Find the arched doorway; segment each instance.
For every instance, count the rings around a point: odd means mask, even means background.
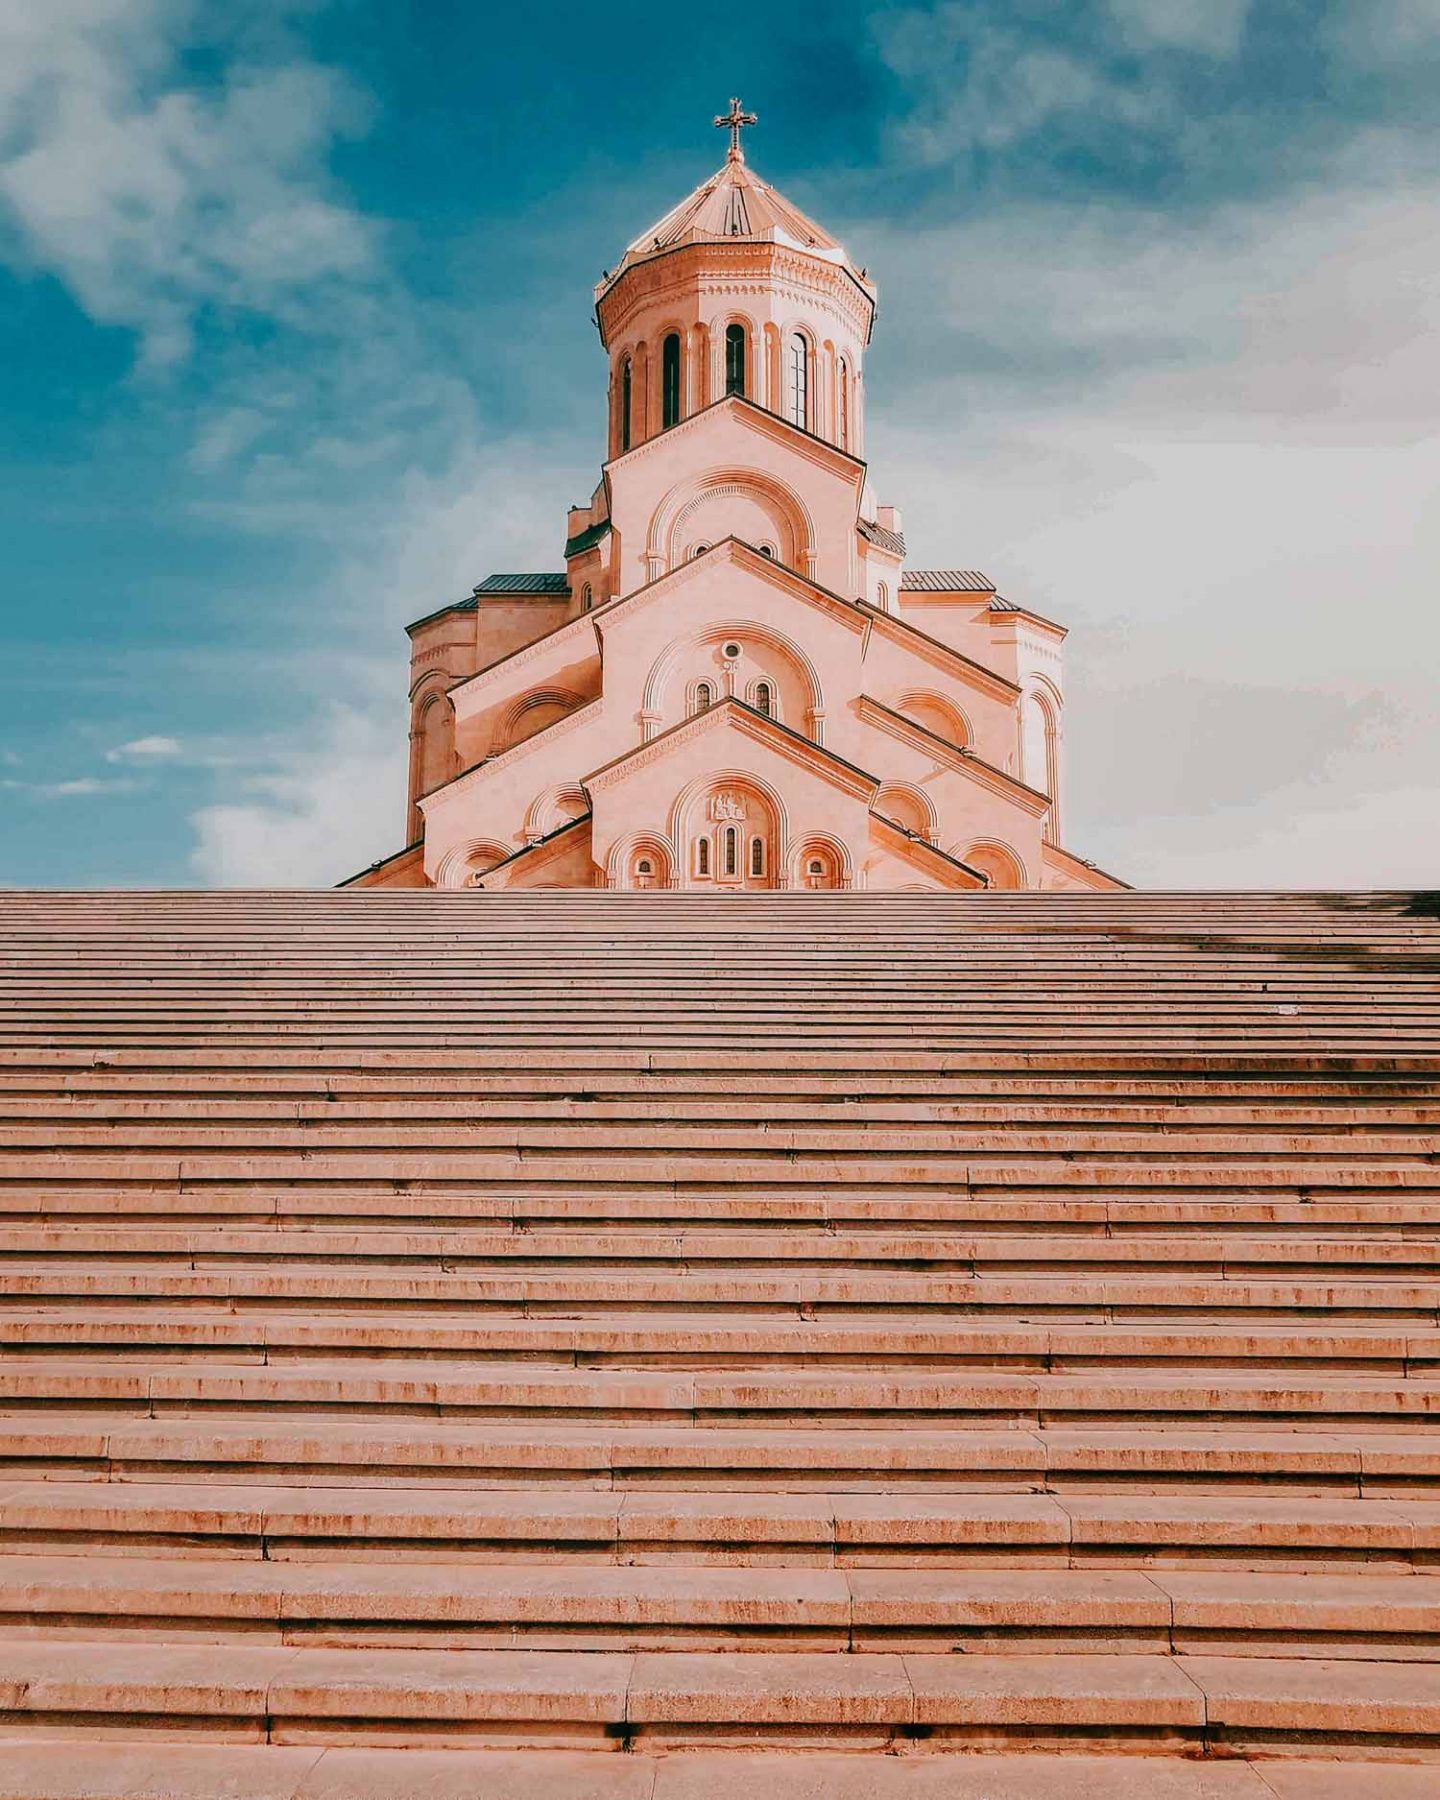
[[[716,891],[741,891],[773,888],[777,883],[777,857],[780,850],[775,810],[768,797],[743,782],[717,783],[692,799],[686,809],[682,839],[686,861],[685,886]]]
[[[801,858],[801,886],[812,891],[838,889],[841,885],[841,875],[838,856],[829,846],[817,845],[807,850]]]

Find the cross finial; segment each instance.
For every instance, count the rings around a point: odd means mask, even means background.
[[[731,133],[731,142],[727,160],[734,162],[745,162],[741,139],[742,130],[757,123],[757,114],[743,112],[741,101],[735,97],[731,97],[729,114],[717,116],[714,121],[716,128],[728,128]]]

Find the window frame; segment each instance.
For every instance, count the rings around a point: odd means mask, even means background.
[[[743,398],[747,395],[748,353],[749,349],[747,328],[740,321],[733,321],[726,326],[725,337],[725,393],[727,397],[733,393]]]
[[[683,342],[679,332],[671,331],[663,338],[661,348],[661,430],[669,430],[682,421],[683,414]]]

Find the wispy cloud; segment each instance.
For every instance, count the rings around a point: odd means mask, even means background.
[[[324,161],[335,138],[363,124],[364,106],[344,76],[302,57],[263,66],[232,58],[212,88],[185,83],[176,66],[192,10],[178,0],[47,0],[44,5],[9,4],[0,10],[0,203],[22,248],[37,265],[58,272],[93,319],[136,329],[150,363],[163,364],[187,354],[196,314],[208,306],[275,311],[329,278],[353,278],[371,265],[375,252],[373,227],[329,190]]]
[[[18,793],[28,798],[40,801],[89,798],[106,794],[126,794],[138,791],[140,784],[132,779],[120,778],[78,777],[54,782],[29,782],[13,779],[0,780],[0,788]]]
[[[176,738],[160,735],[150,735],[134,739],[112,748],[105,753],[105,760],[112,763],[135,762],[148,762],[176,758],[182,754],[182,745]]]

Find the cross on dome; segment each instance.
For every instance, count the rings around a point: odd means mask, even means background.
[[[744,112],[739,97],[731,97],[729,114],[714,117],[714,125],[718,128],[728,128],[731,133],[731,142],[727,160],[743,163],[745,159],[741,139],[741,132],[745,127],[752,126],[758,122],[758,114]]]

